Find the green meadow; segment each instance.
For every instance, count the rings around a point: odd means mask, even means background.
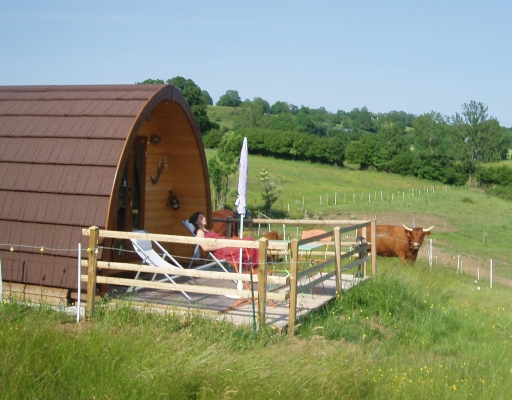
[[[323,219],[329,218],[352,219],[376,218],[378,222],[435,227],[430,237],[439,260],[430,266],[424,256],[412,265],[403,265],[398,259],[378,258],[378,276],[356,286],[300,321],[295,336],[291,337],[270,327],[254,331],[251,326],[237,327],[224,320],[215,320],[198,314],[170,309],[164,314],[156,314],[104,299],[91,320],[75,323],[75,317],[49,308],[4,301],[0,307],[0,392],[5,399],[286,399],[426,399],[439,398],[462,399],[507,399],[512,397],[512,362],[509,355],[512,350],[512,269],[509,261],[511,229],[510,203],[466,187],[444,187],[438,183],[374,172],[249,156],[248,206],[256,213],[262,203],[259,173],[265,168],[283,189],[272,213],[281,217]],[[469,262],[482,264],[482,275],[491,258],[495,261],[496,280],[491,288],[488,278],[479,280],[465,271]],[[453,262],[459,254],[463,256],[462,274],[458,274]],[[230,201],[234,202],[237,180],[234,175]]]
[[[247,190],[247,205],[256,217],[263,203],[261,196],[263,187],[259,179],[260,172],[266,170],[282,189],[281,194],[274,206],[272,217],[324,219],[375,219],[380,223],[425,227],[435,226],[428,239],[432,238],[434,249],[433,254],[439,253],[439,258],[452,265],[456,265],[458,255],[468,267],[488,269],[492,258],[495,273],[512,280],[512,263],[509,258],[512,233],[511,202],[485,194],[484,190],[447,186],[438,182],[422,180],[374,171],[359,171],[354,167],[336,168],[331,166],[295,161],[280,160],[258,156],[249,156],[249,176]],[[236,196],[238,174],[231,178],[232,190],[229,202],[233,207]],[[207,159],[214,154],[214,150],[207,150]],[[276,226],[270,228],[278,230],[283,228]],[[293,235],[293,229],[288,233]]]

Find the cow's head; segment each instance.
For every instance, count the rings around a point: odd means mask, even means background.
[[[430,235],[430,231],[435,227],[433,226],[427,229],[419,228],[410,228],[403,224],[403,226],[405,229],[405,233],[409,240],[409,244],[412,250],[419,250],[422,244],[425,237],[426,236]]]

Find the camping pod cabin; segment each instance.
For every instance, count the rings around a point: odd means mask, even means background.
[[[87,249],[89,237],[82,236],[82,229],[92,226],[110,230],[129,231],[141,229],[154,233],[189,236],[181,222],[199,209],[211,217],[211,201],[207,164],[200,132],[190,109],[180,91],[172,85],[137,85],[50,86],[22,86],[0,87],[0,255],[3,284],[48,287],[66,290],[72,300],[77,291],[77,272],[78,244]],[[128,243],[120,240],[112,243],[105,242],[98,255],[99,260],[125,261],[136,256],[128,249]],[[191,246],[175,244],[171,250],[175,255],[190,256]],[[170,191],[180,202],[178,209],[170,196]],[[82,258],[88,255],[82,250]]]

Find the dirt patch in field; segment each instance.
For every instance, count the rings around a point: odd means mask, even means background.
[[[357,215],[342,215],[332,216],[333,219],[348,219],[367,220],[376,218],[377,224],[386,224],[399,225],[404,224],[410,227],[418,227],[427,228],[434,225],[433,232],[439,231],[446,232],[455,232],[456,228],[450,225],[447,221],[442,218],[434,216],[411,212],[386,212],[378,215],[359,214]],[[490,260],[465,255],[459,260],[457,256],[437,247],[434,239],[433,244],[433,264],[442,266],[456,270],[459,268],[463,273],[485,282],[489,282],[490,278]],[[418,254],[418,260],[428,261],[429,257],[429,248],[428,241],[425,241]],[[493,274],[493,283],[498,283],[503,285],[512,286],[511,280],[498,275],[495,270]]]
[[[443,229],[443,231],[455,231],[455,228],[451,227],[444,219],[434,216],[410,212],[387,212],[387,213],[368,215],[367,214],[357,215],[357,219],[367,220],[370,219],[376,219],[377,224],[390,224],[399,226],[403,224],[410,227],[417,227],[428,228],[434,225],[434,229]]]

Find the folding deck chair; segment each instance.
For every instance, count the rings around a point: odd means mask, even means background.
[[[207,252],[208,256],[207,261],[210,260],[208,263],[197,268],[200,269],[204,269],[206,265],[210,267],[216,265],[220,267],[224,272],[228,272],[228,271],[223,264],[227,261],[218,259],[212,252]],[[189,263],[188,268],[190,268],[194,262],[201,261],[202,259],[201,247],[198,243],[194,249],[191,259]],[[196,237],[195,232],[195,226],[187,220],[183,220],[182,223],[190,233],[192,236]]]
[[[213,260],[206,265],[218,264],[225,272],[229,272],[225,268],[223,264],[228,261],[218,259],[212,252],[208,252],[208,259]],[[195,248],[189,266],[190,267],[194,261],[202,260],[201,255],[201,248],[199,244]],[[231,308],[235,308],[242,305],[246,302],[252,300],[248,299],[243,300],[240,296],[234,295],[224,295],[226,297],[239,300],[240,303],[237,301],[233,307]],[[196,237],[195,232],[196,229],[194,225],[187,220],[183,220],[182,223],[193,236]],[[244,287],[250,291],[250,287],[241,281],[233,280],[233,282],[237,284],[237,289],[241,291]],[[271,299],[270,301],[275,308],[275,305]],[[203,266],[198,268],[205,268]]]
[[[311,251],[316,248],[325,246],[325,251],[324,260],[318,259],[314,259],[316,260],[311,259],[311,262],[317,262],[319,263],[325,261],[327,258],[327,254],[330,242],[332,242],[332,236],[328,236],[328,237],[320,239],[319,241],[309,243],[305,245],[299,246],[299,250],[304,251]],[[306,239],[314,237],[323,234],[328,233],[324,230],[314,229],[312,230],[306,230],[302,232],[301,239]],[[300,258],[303,260],[305,258]]]
[[[206,264],[199,267],[196,269],[202,269],[217,265],[225,272],[228,272],[223,263],[228,263],[224,260],[218,259],[212,252],[208,252],[207,260]],[[188,268],[190,268],[194,262],[204,260],[200,257],[202,256],[201,249],[201,245],[197,244],[194,249],[191,259],[189,263]],[[188,220],[182,220],[182,223],[192,236],[196,237],[195,233],[196,229],[194,225]],[[233,282],[237,283],[237,288],[242,289],[241,281],[233,280]],[[226,297],[233,298],[239,298],[236,296],[226,295]]]
[[[144,264],[157,267],[170,268],[175,268],[184,269],[178,261],[162,246],[156,240],[138,239],[130,239],[134,249],[138,255],[142,258]],[[165,273],[160,274],[154,273],[150,281],[161,282],[169,281],[170,282],[176,284],[176,279],[181,277],[178,275],[172,276]],[[205,296],[194,300],[184,291],[180,291],[184,297],[191,302],[195,302],[208,296]],[[197,268],[198,269],[206,269],[211,267],[214,263],[210,263]],[[126,293],[142,289],[142,287],[130,287]],[[162,255],[160,255],[153,247],[153,243],[161,251]],[[139,279],[141,273],[139,270],[134,279]],[[136,233],[148,233],[142,229],[141,231],[136,231]],[[157,275],[161,275],[164,277],[157,280]],[[193,278],[190,278],[196,285],[197,281]]]

